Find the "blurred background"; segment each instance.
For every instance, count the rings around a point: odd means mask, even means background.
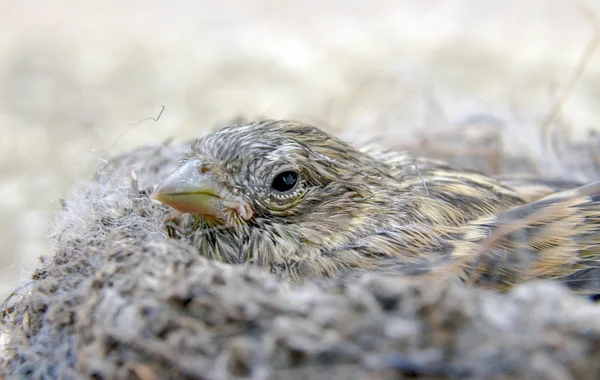
[[[3,0],[0,23],[0,294],[6,295],[15,284],[28,278],[40,255],[51,255],[52,217],[74,184],[91,179],[95,170],[108,158],[138,146],[161,143],[170,136],[181,140],[196,137],[233,118],[290,118],[310,122],[356,143],[376,138],[398,147],[418,135],[476,118],[497,121],[508,133],[511,149],[537,154],[535,135],[556,99],[556,92],[569,81],[594,37],[596,25],[590,21],[589,9],[600,12],[600,1],[590,1],[587,12],[576,0],[506,0],[499,2],[472,0],[283,1],[279,0],[165,1]],[[585,138],[583,131],[598,125],[600,110],[600,57],[593,55],[559,116],[575,138]]]

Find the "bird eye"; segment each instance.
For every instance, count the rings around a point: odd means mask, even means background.
[[[271,185],[272,189],[276,190],[276,191],[284,193],[293,190],[296,186],[298,182],[299,176],[297,172],[293,171],[285,171],[278,174],[273,180]]]

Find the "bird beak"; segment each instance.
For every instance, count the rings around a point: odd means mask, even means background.
[[[221,214],[223,210],[223,201],[219,191],[220,186],[215,182],[210,173],[201,173],[202,163],[200,159],[191,159],[173,172],[158,185],[151,197],[154,199],[166,204],[183,213],[192,213],[196,214],[217,216]]]

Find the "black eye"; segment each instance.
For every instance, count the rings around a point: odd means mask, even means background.
[[[278,174],[273,180],[271,187],[275,190],[279,192],[288,192],[296,187],[298,180],[299,176],[297,172],[293,171],[285,171]]]

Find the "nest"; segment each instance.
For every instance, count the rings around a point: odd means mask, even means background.
[[[258,268],[217,263],[203,258],[186,241],[169,239],[163,223],[170,209],[151,202],[148,197],[155,184],[174,168],[189,144],[174,144],[143,148],[118,158],[101,168],[93,182],[80,184],[66,201],[55,226],[55,248],[28,282],[17,289],[1,308],[5,344],[2,362],[4,375],[10,378],[44,378],[145,379],[181,378],[198,379],[244,378],[263,379],[396,378],[409,377],[444,378],[600,378],[600,309],[593,303],[551,282],[529,282],[503,294],[456,284],[439,283],[425,287],[366,274],[350,285],[311,282],[293,286]],[[522,164],[524,158],[493,155],[475,158],[461,153],[443,158],[492,172],[491,161],[499,174]],[[585,169],[596,173],[593,160]],[[525,170],[535,174],[536,166],[532,164]],[[443,148],[430,150],[445,155]],[[581,148],[571,147],[580,154]]]

